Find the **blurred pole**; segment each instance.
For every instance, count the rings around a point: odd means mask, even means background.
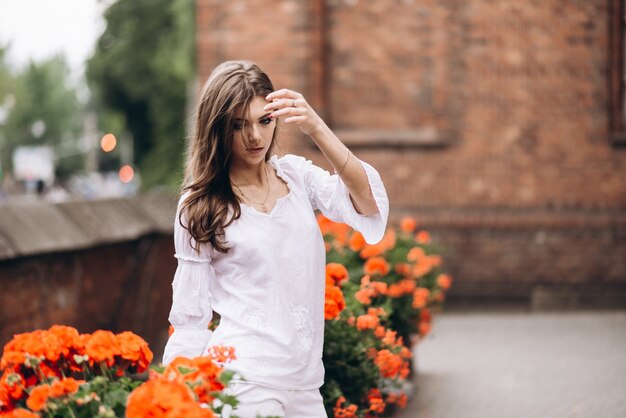
[[[98,163],[99,137],[97,129],[97,120],[94,113],[90,112],[86,114],[84,121],[84,144],[83,144],[85,152],[85,168],[87,173],[98,172]]]
[[[134,154],[134,138],[132,133],[128,133],[128,136],[126,140],[120,140],[120,155],[121,165],[128,165],[133,166]]]

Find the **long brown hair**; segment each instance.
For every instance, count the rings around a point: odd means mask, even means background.
[[[202,89],[196,113],[194,130],[187,150],[185,176],[181,193],[190,192],[181,207],[178,222],[190,232],[191,238],[195,240],[194,249],[199,252],[199,244],[207,242],[216,250],[225,253],[229,250],[224,237],[224,229],[241,216],[239,201],[232,188],[229,176],[233,138],[235,114],[241,110],[247,115],[250,103],[255,96],[264,97],[275,90],[268,76],[254,62],[244,61],[227,61],[215,67]],[[272,154],[276,134],[276,129],[266,156],[266,161]],[[232,216],[228,220],[229,208],[233,209]],[[183,213],[187,220],[187,225],[183,221]]]

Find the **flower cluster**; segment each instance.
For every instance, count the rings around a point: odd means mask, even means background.
[[[380,242],[373,245],[367,244],[361,234],[344,224],[335,223],[320,215],[318,222],[326,243],[327,255],[326,294],[326,317],[324,355],[326,370],[326,381],[322,389],[328,415],[338,418],[345,417],[374,418],[390,411],[389,404],[402,408],[407,404],[407,380],[411,372],[412,346],[431,331],[432,310],[440,309],[446,293],[452,283],[452,278],[442,270],[442,260],[427,231],[417,229],[417,222],[412,218],[406,218],[401,221],[399,230],[388,230]]]
[[[224,405],[236,406],[237,399],[222,392],[234,374],[221,367],[236,358],[232,347],[212,347],[207,356],[190,359],[179,357],[166,367],[150,365],[153,355],[144,339],[131,332],[113,333],[109,331],[99,330],[91,334],[80,334],[72,327],[56,325],[49,329],[16,335],[5,346],[0,362],[0,416],[17,418],[50,417],[108,417],[125,416],[129,418],[150,417],[186,417],[211,418],[220,413]]]
[[[214,351],[207,356],[190,359],[182,357],[175,358],[166,368],[156,369],[150,373],[150,378],[130,394],[126,411],[126,418],[159,417],[173,417],[214,418],[226,404],[235,406],[237,401],[234,397],[225,395],[222,391],[233,377],[232,373],[224,370],[217,362],[227,363],[236,358],[233,349],[228,347],[214,347]]]
[[[98,404],[103,416],[107,414],[114,416],[115,408],[123,409],[123,405],[113,402],[107,405],[102,403],[94,386],[102,386],[103,382],[116,378],[121,381],[114,384],[118,390],[132,390],[132,385],[128,379],[124,380],[118,379],[126,375],[146,372],[153,357],[147,343],[140,337],[130,332],[115,334],[109,331],[99,330],[91,334],[79,334],[76,329],[68,326],[55,325],[47,330],[40,330],[16,335],[5,345],[0,364],[0,415],[27,416],[35,412],[48,415],[61,415],[73,408],[91,409],[91,403]],[[95,384],[87,384],[86,379],[100,377]]]

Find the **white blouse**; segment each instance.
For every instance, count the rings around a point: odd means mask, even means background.
[[[368,243],[380,242],[385,231],[389,208],[387,194],[377,171],[367,163],[362,162],[379,211],[376,215],[364,216],[355,211],[346,186],[338,175],[332,175],[299,156],[287,155],[282,157],[272,156],[269,161],[279,177],[287,183],[290,192],[279,200],[268,214],[241,203],[241,216],[225,229],[225,238],[230,250],[226,254],[215,251],[207,244],[201,244],[199,254],[189,244],[189,232],[181,227],[176,216],[174,238],[178,265],[173,282],[173,302],[169,319],[175,330],[167,342],[163,360],[166,365],[178,356],[194,357],[207,354],[210,347],[217,345],[234,346],[237,359],[228,364],[228,368],[239,372],[247,382],[287,390],[319,388],[323,383],[324,373],[322,358],[324,329],[325,275],[325,246],[314,213],[316,208],[331,220],[346,223],[362,233]],[[220,324],[213,333],[206,329],[214,311],[221,315]]]

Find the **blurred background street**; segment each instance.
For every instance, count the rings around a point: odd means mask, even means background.
[[[428,336],[415,349],[418,371],[414,381],[416,385],[413,398],[406,410],[398,414],[397,418],[445,418],[452,417],[475,418],[519,418],[534,417],[555,418],[594,417],[617,418],[626,416],[626,336],[626,311],[528,312],[516,310],[479,311],[449,311],[436,316],[432,334]]]

